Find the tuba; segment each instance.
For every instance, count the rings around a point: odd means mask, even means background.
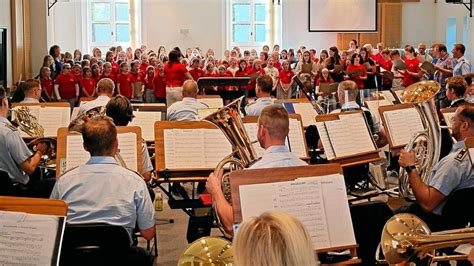
[[[45,142],[49,144],[50,147],[42,161],[42,165],[49,165],[53,163],[56,156],[56,140],[53,138],[44,138],[44,129],[38,122],[37,118],[31,114],[30,109],[26,106],[23,106],[11,109],[12,114],[12,120],[13,124],[17,125],[20,131],[26,133],[30,137],[34,139],[26,145],[30,148],[34,150],[36,145],[41,142]]]
[[[381,239],[381,248],[386,261],[390,264],[415,261],[427,259],[430,261],[463,260],[468,257],[464,255],[440,256],[434,256],[434,251],[441,248],[452,247],[474,241],[474,228],[467,228],[435,232],[432,233],[428,226],[421,219],[414,215],[406,213],[402,213],[394,216],[387,221],[383,229]]]
[[[433,98],[440,89],[439,83],[432,81],[422,81],[411,85],[402,92],[401,99],[402,103],[412,103],[418,112],[421,118],[423,124],[424,130],[416,133],[409,142],[405,148],[408,151],[414,151],[416,158],[416,169],[425,184],[430,177],[430,171],[434,165],[438,162],[440,156],[441,146],[441,130]],[[400,195],[408,200],[415,200],[414,196],[409,184],[408,175],[402,167],[400,171],[399,187]]]
[[[231,242],[223,238],[217,237],[203,237],[193,242],[180,257],[177,266],[200,265],[230,266],[231,266],[233,262],[233,253],[232,249]]]
[[[243,96],[228,105],[209,115],[203,119],[217,126],[224,134],[230,143],[231,143],[233,152],[218,163],[214,171],[214,175],[218,176],[218,175],[228,163],[230,170],[234,170],[243,169],[249,166],[259,158],[253,147],[245,128],[241,118],[239,109]],[[231,192],[229,178],[230,173],[225,173],[223,176],[221,181],[223,194],[228,202],[231,203]],[[218,219],[218,224],[221,225],[218,216],[216,215]],[[223,228],[220,226],[221,231],[224,232]]]

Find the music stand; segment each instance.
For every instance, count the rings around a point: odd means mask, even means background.
[[[241,86],[248,85],[252,77],[203,77],[198,79],[197,83],[202,95],[204,94],[204,87],[217,86],[221,87],[222,86]],[[242,90],[232,91],[228,91],[224,90],[219,90],[218,93],[224,100],[232,100],[240,97],[245,94]]]

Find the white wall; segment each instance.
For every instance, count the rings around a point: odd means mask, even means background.
[[[421,0],[420,2],[408,3],[402,3],[402,40],[401,45],[402,47],[408,44],[416,46],[420,42],[424,42],[428,47],[437,40],[435,34],[436,14],[436,5],[433,0]]]
[[[10,1],[8,0],[0,0],[0,27],[4,27],[7,28],[7,82],[8,82],[7,86],[11,86],[13,84],[12,79],[12,47],[11,28],[11,24],[10,5]]]
[[[199,47],[204,53],[209,48],[214,48],[216,55],[222,55],[225,48],[225,17],[224,0],[142,0],[142,42],[147,44],[149,49],[156,50],[160,45],[164,45],[168,50],[178,45],[183,51],[189,47]],[[181,30],[188,31],[188,33],[181,33]]]
[[[293,0],[291,1],[282,1],[282,41],[283,39],[282,47],[287,49],[292,48],[296,49],[303,45],[309,48],[313,48],[317,50],[326,49],[337,44],[337,33],[324,33],[308,32],[308,0]]]

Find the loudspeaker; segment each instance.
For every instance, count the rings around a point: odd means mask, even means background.
[[[0,28],[0,85],[4,86],[6,89],[7,83],[7,29],[5,28]]]

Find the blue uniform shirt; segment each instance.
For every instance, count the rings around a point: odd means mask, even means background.
[[[113,157],[94,156],[85,164],[71,170],[67,172],[59,178],[55,185],[51,194],[50,198],[63,200],[68,203],[68,212],[67,219],[68,223],[76,224],[85,223],[103,223],[125,227],[132,234],[136,224],[141,231],[152,227],[155,223],[154,215],[155,215],[154,207],[145,183],[141,177],[135,173],[118,165]]]
[[[6,118],[0,116],[0,170],[7,172],[14,183],[28,184],[29,180],[29,176],[21,169],[19,165],[28,159],[32,154],[32,153],[27,146],[21,137],[20,131],[13,126]]]
[[[261,97],[263,98],[259,98],[254,102],[246,106],[245,107],[245,112],[247,116],[260,116],[260,115],[262,111],[266,106],[274,104],[271,98],[272,97]]]
[[[474,174],[472,170],[472,164],[467,153],[462,158],[458,157],[461,151],[465,146],[464,140],[454,144],[450,153],[439,161],[433,168],[431,171],[431,177],[429,180],[427,185],[435,188],[447,197],[453,192],[465,188],[474,187]],[[433,210],[434,214],[440,215],[445,204],[445,200]]]
[[[167,119],[170,121],[194,121],[198,120],[198,109],[207,109],[209,107],[200,102],[195,98],[190,97],[186,97],[181,101],[176,102],[169,106],[167,110]]]
[[[287,146],[282,145],[280,146],[272,146],[266,149],[261,159],[254,164],[249,167],[249,169],[275,168],[278,167],[302,166],[307,165],[307,163],[303,161],[296,156],[290,152]]]

